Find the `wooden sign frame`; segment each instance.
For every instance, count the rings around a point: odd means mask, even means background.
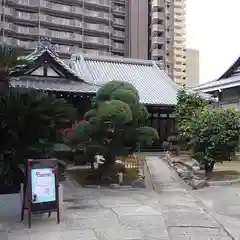
[[[27,209],[28,211],[28,227],[31,228],[32,214],[48,213],[48,217],[50,217],[52,211],[57,213],[57,223],[60,223],[59,198],[59,194],[58,163],[58,159],[28,159],[26,170],[26,179],[24,184],[22,206],[21,217],[21,221],[25,220],[24,219],[24,210]],[[51,185],[46,189],[52,193],[48,195],[42,193],[42,186],[44,186],[44,180],[46,185]],[[27,206],[24,204],[27,203]]]

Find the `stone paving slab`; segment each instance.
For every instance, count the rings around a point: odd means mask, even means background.
[[[122,197],[116,196],[108,196],[110,197],[105,196],[104,197],[98,198],[98,201],[102,206],[110,208],[112,207],[125,206],[141,206],[141,204],[137,201],[130,197],[120,196]]]
[[[114,227],[118,227],[122,226],[117,217],[117,216],[109,218],[105,218],[103,217],[99,218],[95,218],[94,216],[91,218],[78,218],[77,220],[75,219],[67,219],[65,220],[66,228],[69,229],[91,229],[105,229],[109,227],[109,226]]]
[[[29,234],[29,239],[29,240],[69,240],[71,239],[76,240],[98,240],[97,236],[96,235],[93,230],[83,230],[85,231],[79,230],[76,230],[72,231],[65,231],[47,232],[37,233],[33,234]],[[15,240],[14,238],[11,239],[11,235],[9,240],[14,240]],[[28,240],[28,239],[21,239],[22,240]],[[21,240],[17,238],[16,239],[17,240]]]
[[[142,239],[140,229],[133,229],[124,227],[120,226],[122,227],[115,227],[104,229],[95,229],[95,232],[99,239],[106,240],[113,240],[111,239],[119,240],[123,240],[138,239]]]
[[[200,228],[172,228],[170,229],[169,230],[169,235],[171,240],[231,240],[231,239],[224,230],[220,229]]]
[[[172,226],[179,227],[203,227],[216,228],[220,228],[220,225],[208,214],[204,212],[195,211],[173,210],[168,210],[163,212],[163,215],[167,226],[170,227],[174,227]]]
[[[161,213],[159,211],[155,210],[149,206],[146,206],[142,205],[140,206],[120,206],[116,208],[112,208],[115,213],[119,216],[146,216],[161,215]]]

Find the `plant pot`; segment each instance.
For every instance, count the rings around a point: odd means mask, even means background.
[[[0,220],[11,220],[18,221],[20,220],[21,208],[22,201],[21,200],[21,192],[17,193],[11,194],[0,194]]]

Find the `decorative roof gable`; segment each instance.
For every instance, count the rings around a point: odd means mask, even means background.
[[[240,56],[227,71],[219,78],[217,79],[219,80],[229,78],[235,76],[240,76]]]
[[[57,91],[79,93],[89,93],[94,94],[98,89],[98,87],[92,84],[85,81],[80,77],[66,64],[61,60],[55,50],[55,47],[51,43],[50,39],[46,38],[42,38],[38,44],[37,48],[29,55],[23,58],[29,61],[28,65],[16,66],[11,75],[11,85],[14,87],[23,87],[46,91]]]
[[[29,63],[29,64],[21,66],[16,66],[17,71],[13,71],[12,76],[21,76],[32,75],[54,77],[58,77],[65,78],[77,81],[83,81],[72,69],[59,58],[59,56],[56,51],[55,47],[51,42],[51,40],[45,37],[38,42],[37,48],[36,48],[32,53],[27,56],[23,57],[25,59],[30,62]]]

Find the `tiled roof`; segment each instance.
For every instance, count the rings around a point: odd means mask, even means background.
[[[78,55],[73,55],[70,63],[71,67],[78,75],[78,76],[86,81],[95,85],[101,86],[110,81],[115,80],[121,81],[128,82],[132,84],[136,87],[139,92],[141,102],[146,104],[155,105],[175,105],[177,102],[177,93],[180,88],[176,83],[171,80],[165,72],[160,69],[154,61],[146,60],[139,60],[126,58],[102,57],[98,57]]]
[[[84,82],[73,81],[69,80],[55,80],[51,78],[47,78],[43,81],[42,78],[37,77],[33,77],[23,76],[25,77],[17,78],[12,78],[11,81],[11,86],[14,87],[24,87],[29,88],[46,91],[60,91],[64,92],[83,93],[96,93],[96,91],[100,88],[96,86],[95,85]]]
[[[192,89],[195,90],[199,90],[206,93],[224,89],[240,86],[240,58],[238,58],[232,65],[229,69],[222,74],[221,77],[216,80],[207,82],[193,87]]]
[[[225,89],[235,87],[240,86],[240,75],[238,76],[234,76],[229,78],[218,80],[213,81],[209,82],[193,87],[192,89],[197,91],[201,91],[206,93],[216,91],[221,89]]]

